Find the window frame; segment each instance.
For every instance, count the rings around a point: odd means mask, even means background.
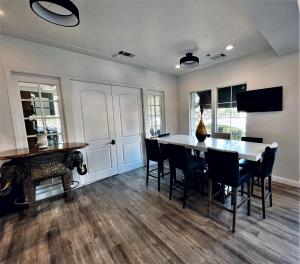
[[[211,133],[213,133],[214,126],[213,109],[213,89],[204,89],[202,90],[198,90],[190,92],[189,99],[189,135],[193,135],[196,130],[193,130],[192,127],[193,127],[192,123],[192,119],[194,119],[196,118],[192,118],[191,111],[192,113],[192,99],[193,93],[201,92],[205,92],[210,91],[211,93],[211,103],[210,101],[211,109]]]
[[[231,87],[239,85],[246,85],[247,90],[248,86],[247,82],[240,82],[242,83],[224,85],[216,87],[216,86],[209,89],[204,88],[202,89],[200,88],[192,90],[189,93],[189,110],[188,131],[189,135],[192,135],[191,115],[192,99],[192,93],[211,90],[211,107],[212,107],[211,111],[212,121],[212,125],[211,129],[212,137],[217,131],[217,120],[218,100],[218,88]],[[247,122],[246,125],[245,129],[246,129],[245,133],[247,133]],[[247,121],[247,115],[246,117],[246,123]]]
[[[12,72],[12,78],[13,80],[10,94],[9,92],[9,97],[11,108],[12,119],[15,132],[16,148],[29,148],[27,140],[28,134],[27,136],[23,113],[22,101],[25,101],[21,98],[20,91],[19,82],[43,84],[56,85],[56,89],[58,100],[52,100],[58,103],[59,113],[60,114],[61,132],[56,134],[61,135],[63,142],[66,142],[67,137],[66,134],[64,114],[63,107],[63,101],[61,93],[61,87],[59,78],[26,74],[16,72]],[[40,91],[38,88],[39,94],[40,96]]]
[[[243,82],[241,83],[229,85],[225,85],[221,87],[216,87],[215,107],[215,133],[219,133],[218,128],[218,106],[224,104],[230,104],[232,110],[232,104],[238,102],[236,101],[232,101],[233,97],[233,88],[234,86],[245,85],[246,87],[246,92],[247,90],[247,82]],[[229,88],[230,86],[230,101],[228,102],[224,102],[220,103],[218,101],[219,89],[225,88]],[[230,118],[229,116],[230,124],[230,128],[231,130],[232,118],[232,111],[230,111]],[[246,124],[245,129],[245,133],[246,135],[247,126]],[[247,123],[247,115],[245,118]]]

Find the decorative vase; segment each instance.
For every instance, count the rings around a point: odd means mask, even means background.
[[[202,142],[206,139],[207,135],[207,131],[202,118],[202,113],[201,116],[200,121],[199,123],[196,130],[196,138],[197,138],[199,142]]]
[[[38,134],[37,137],[37,145],[39,149],[43,149],[48,148],[48,143],[47,134]]]

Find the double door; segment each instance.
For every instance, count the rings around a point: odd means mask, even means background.
[[[143,166],[143,148],[142,144],[143,131],[141,90],[133,88],[86,82],[78,81],[71,81],[72,89],[79,105],[76,110],[78,120],[73,120],[77,123],[76,127],[81,127],[82,133],[81,137],[85,142],[89,143],[89,147],[84,150],[85,157],[88,168],[88,175],[82,177],[81,182],[85,184],[99,180],[109,176],[124,172]]]

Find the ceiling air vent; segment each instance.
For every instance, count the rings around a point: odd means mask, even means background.
[[[119,52],[111,56],[114,57],[121,57],[119,56],[130,57],[131,58],[135,56],[134,54],[124,51],[119,51]]]
[[[222,53],[220,54],[218,54],[210,56],[210,59],[214,61],[219,60],[220,60],[226,57],[226,55]]]

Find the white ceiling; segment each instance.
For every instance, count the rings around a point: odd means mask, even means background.
[[[291,53],[299,51],[299,8],[297,0],[279,0],[275,1],[247,0],[242,0],[241,3],[247,12],[253,19],[255,21],[258,28],[269,42],[269,43],[274,50],[279,56],[283,56]]]
[[[178,75],[189,70],[178,70],[174,67],[186,52],[193,51],[200,59],[200,68],[205,67],[214,63],[206,54],[213,55],[224,52],[227,56],[224,61],[259,52],[271,47],[248,14],[240,4],[239,0],[107,0],[73,0],[79,9],[81,22],[79,26],[74,28],[64,28],[46,22],[34,14],[29,7],[29,0],[1,0],[0,7],[6,14],[0,18],[1,33],[90,55],[127,64],[135,65],[157,71]],[[121,50],[129,51],[137,56],[133,58],[112,58],[111,55]],[[225,50],[226,44],[233,44],[235,49],[229,52]]]

